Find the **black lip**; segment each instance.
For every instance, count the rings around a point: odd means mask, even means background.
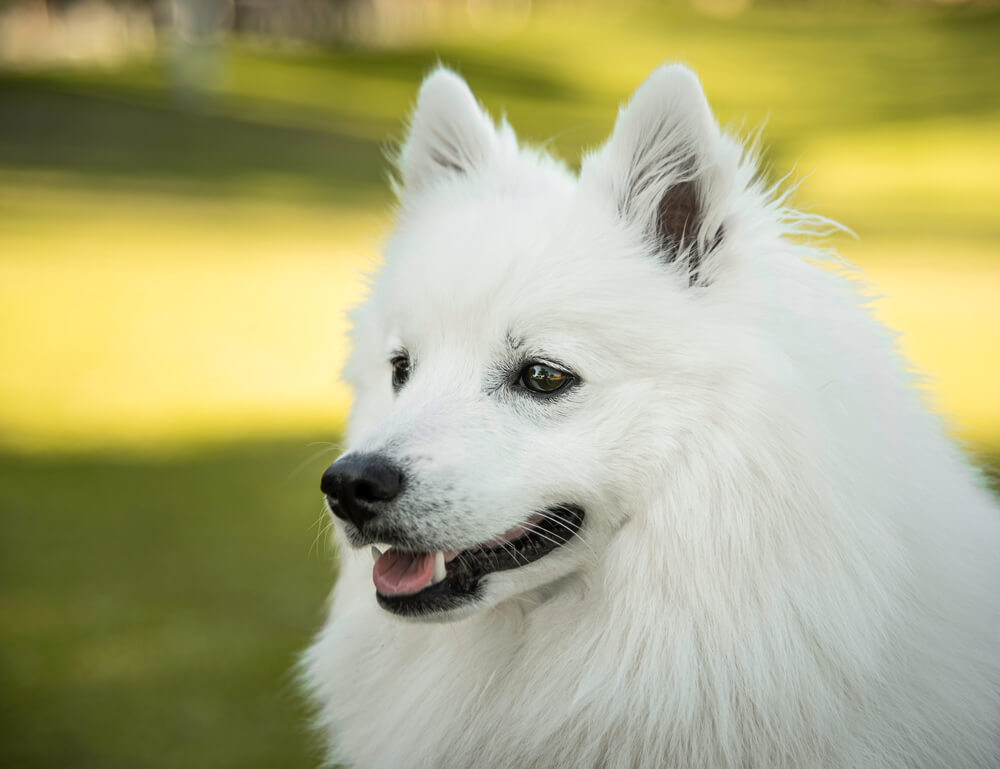
[[[482,546],[463,551],[446,565],[446,579],[415,594],[403,596],[387,596],[376,591],[377,601],[381,607],[400,616],[415,617],[443,612],[466,606],[481,597],[481,579],[491,573],[519,568],[538,560],[572,539],[581,528],[585,515],[584,510],[576,505],[562,504],[545,509],[543,519],[515,541],[503,546],[488,548]]]

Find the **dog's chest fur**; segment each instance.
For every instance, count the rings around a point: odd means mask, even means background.
[[[816,766],[864,766],[862,725],[850,736],[844,722],[829,718],[826,682],[817,681],[814,692],[800,686],[781,689],[754,679],[765,666],[774,672],[781,660],[760,658],[760,649],[734,638],[732,666],[743,667],[746,676],[735,677],[709,657],[718,653],[705,638],[719,634],[674,606],[648,607],[625,638],[615,594],[592,584],[587,590],[569,588],[542,604],[514,603],[452,624],[413,624],[389,617],[372,603],[358,601],[329,623],[309,654],[310,679],[324,708],[321,717],[336,748],[334,759],[347,765],[375,769],[490,767],[498,769],[559,766],[614,767],[768,766],[775,769]],[[362,565],[353,572],[361,583],[367,570]],[[668,632],[650,633],[648,628],[669,628]],[[342,577],[341,589],[353,579]]]
[[[341,759],[353,765],[371,767],[481,766],[502,767],[572,764],[603,765],[604,761],[593,762],[594,735],[588,735],[583,711],[594,701],[582,688],[589,675],[585,661],[552,654],[552,647],[560,645],[557,637],[532,631],[530,622],[548,622],[554,628],[571,619],[556,604],[535,608],[527,625],[522,610],[512,606],[454,624],[416,625],[374,614],[368,607],[360,607],[329,625],[313,653],[326,667],[322,684],[338,695],[330,698],[327,716],[336,735]],[[611,669],[600,673],[610,677]]]

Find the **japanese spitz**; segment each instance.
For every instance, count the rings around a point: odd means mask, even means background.
[[[1000,767],[1000,513],[986,486],[926,407],[887,329],[873,319],[843,267],[804,244],[810,220],[793,212],[763,183],[751,154],[718,128],[694,73],[674,64],[655,71],[621,110],[609,142],[585,158],[577,175],[540,150],[520,147],[507,123],[495,125],[458,75],[441,68],[425,79],[398,164],[399,219],[367,301],[357,312],[348,376],[357,391],[345,454],[324,473],[321,486],[336,523],[342,564],[329,618],[303,664],[334,763],[390,769],[573,767],[939,768]]]

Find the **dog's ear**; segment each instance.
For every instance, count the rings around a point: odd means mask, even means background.
[[[686,67],[676,64],[658,68],[638,89],[629,103],[620,110],[611,138],[603,148],[583,161],[582,183],[598,185],[611,195],[621,217],[639,227],[660,260],[686,270],[691,284],[705,281],[704,259],[723,242],[727,178],[720,161],[721,135],[696,75]]]
[[[444,67],[439,67],[426,77],[420,89],[416,107],[411,119],[408,135],[399,155],[397,164],[400,175],[400,195],[404,197],[453,176],[469,174],[486,164],[495,148],[496,132],[492,121],[480,106],[466,83],[460,76]]]

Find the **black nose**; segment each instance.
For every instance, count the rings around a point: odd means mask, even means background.
[[[379,513],[382,503],[388,502],[397,497],[403,486],[403,474],[394,464],[378,454],[347,455],[331,465],[324,473],[321,480],[321,490],[326,494],[332,511],[337,517],[351,522],[360,528]]]

